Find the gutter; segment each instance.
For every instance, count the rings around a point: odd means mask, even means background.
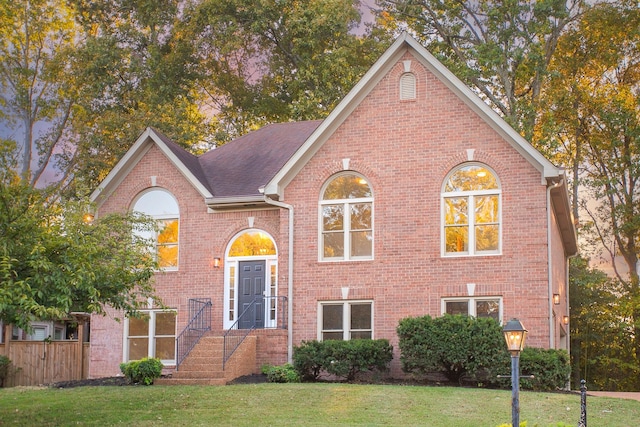
[[[551,201],[551,191],[554,189],[559,187],[564,184],[564,177],[557,182],[547,187],[547,223],[548,269],[548,293],[549,325],[549,349],[555,349],[555,326],[553,316],[553,283],[552,260],[552,248],[551,241],[552,235],[551,210],[553,207]],[[568,287],[568,281],[566,285]]]
[[[294,243],[294,229],[293,225],[294,217],[294,207],[292,205],[271,199],[269,196],[265,195],[264,200],[266,203],[271,205],[286,209],[289,211],[289,233],[288,252],[288,294],[289,302],[287,305],[288,310],[287,319],[287,328],[288,332],[287,337],[287,361],[292,364],[293,348],[293,287]]]

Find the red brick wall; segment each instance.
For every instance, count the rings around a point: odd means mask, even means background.
[[[400,319],[408,316],[441,315],[441,297],[467,296],[467,283],[476,283],[475,295],[500,296],[504,297],[504,319],[519,317],[530,331],[528,345],[545,347],[549,346],[546,193],[540,173],[437,79],[423,69],[416,59],[407,53],[403,59],[412,60],[411,69],[417,77],[417,100],[399,101],[398,83],[404,67],[400,61],[336,131],[286,189],[286,201],[295,205],[294,343],[317,338],[317,302],[323,300],[341,300],[341,287],[350,288],[349,299],[373,299],[375,306],[374,320],[375,338],[388,338],[396,349],[393,371],[399,373],[399,355],[395,330]],[[474,150],[474,160],[487,163],[498,175],[502,190],[502,254],[498,256],[443,258],[441,254],[440,201],[441,187],[448,171],[466,160],[469,148]],[[374,261],[318,262],[318,201],[322,185],[334,174],[343,170],[343,158],[350,158],[350,169],[366,175],[374,192]]]

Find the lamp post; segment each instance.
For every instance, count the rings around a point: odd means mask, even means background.
[[[508,349],[511,355],[511,371],[512,393],[512,427],[519,427],[519,416],[520,412],[519,403],[519,356],[524,346],[527,331],[519,320],[514,318],[506,323],[503,329],[504,336],[507,344]]]

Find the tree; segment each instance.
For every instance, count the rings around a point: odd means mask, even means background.
[[[275,2],[267,0],[201,0],[186,11],[185,32],[194,42],[193,50],[198,55],[201,73],[200,83],[211,110],[216,112],[217,139],[222,142],[269,122],[324,118],[346,94],[384,49],[384,36],[373,31],[363,35],[356,34],[356,28],[360,23],[359,1],[350,0],[316,0],[305,2],[289,0]]]
[[[548,65],[554,54],[557,42],[564,30],[578,15],[582,6],[582,0],[504,1],[483,0],[477,1],[445,0],[377,0],[385,15],[387,24],[392,30],[405,27],[416,34],[429,49],[460,78],[472,87],[517,130],[531,141],[541,89]]]
[[[128,315],[136,315],[139,309],[147,306],[147,298],[155,298],[151,279],[155,270],[155,263],[148,253],[148,242],[137,237],[133,231],[154,226],[148,219],[130,214],[105,216],[90,223],[83,219],[89,204],[82,202],[53,202],[46,190],[34,188],[3,163],[0,182],[0,320],[28,330],[31,321],[38,319],[62,319],[72,312],[105,313],[105,306],[123,310]]]
[[[586,379],[591,389],[614,390],[640,390],[640,368],[634,350],[633,328],[632,317],[628,306],[620,296],[624,294],[624,286],[618,281],[609,277],[603,272],[589,267],[589,259],[579,257],[571,260],[570,273],[570,303],[572,308],[571,321],[571,358],[573,387],[579,387],[581,379]]]
[[[72,148],[66,145],[69,126],[77,93],[64,77],[69,65],[64,59],[64,52],[76,43],[77,34],[71,9],[57,1],[49,0],[26,0],[17,2],[12,0],[0,0],[0,116],[11,140],[16,142],[14,156],[20,159],[17,166],[24,181],[33,187],[46,181],[45,171],[52,163],[60,165],[62,158],[61,153],[67,153],[67,161],[72,161]]]

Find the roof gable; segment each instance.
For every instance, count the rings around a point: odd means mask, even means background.
[[[276,199],[282,197],[285,187],[375,87],[401,58],[407,50],[411,50],[414,57],[434,75],[466,105],[481,118],[541,173],[541,183],[545,183],[547,179],[555,178],[563,175],[563,170],[555,166],[509,125],[465,84],[432,55],[416,40],[404,32],[378,60],[284,166],[264,188],[265,194]]]

